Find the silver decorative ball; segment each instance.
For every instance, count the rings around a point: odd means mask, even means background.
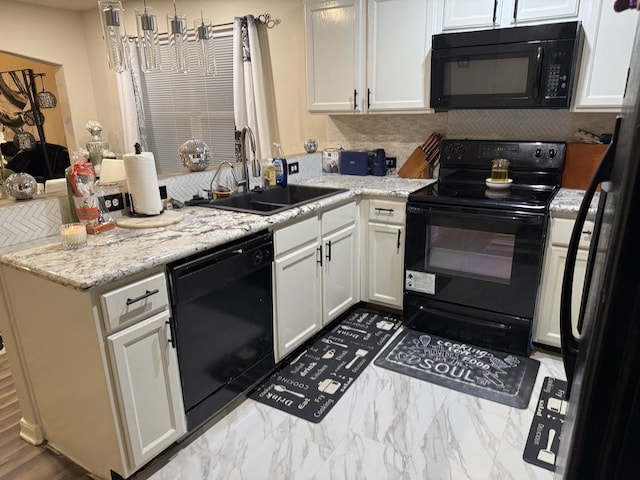
[[[317,141],[313,139],[308,139],[304,144],[305,151],[308,153],[312,153],[316,152],[317,148]]]
[[[205,170],[209,165],[209,146],[201,140],[193,138],[182,144],[179,150],[179,154],[183,166],[193,172]]]
[[[25,173],[15,173],[10,175],[5,182],[5,187],[9,194],[17,200],[22,200],[31,199],[37,192],[37,183],[35,178],[29,174]]]

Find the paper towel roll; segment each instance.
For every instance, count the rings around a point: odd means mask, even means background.
[[[163,209],[162,202],[160,196],[154,157],[153,152],[143,152],[139,154],[124,154],[123,159],[128,188],[133,204],[133,211],[138,214],[155,215],[162,213]]]

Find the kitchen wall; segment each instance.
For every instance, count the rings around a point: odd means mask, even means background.
[[[416,146],[425,141],[431,132],[435,131],[451,138],[488,139],[535,141],[576,141],[574,134],[580,129],[599,134],[612,132],[616,114],[612,113],[572,113],[566,110],[463,110],[432,114],[336,115],[329,116],[326,146],[350,149],[384,148],[387,156],[396,156],[398,169]]]

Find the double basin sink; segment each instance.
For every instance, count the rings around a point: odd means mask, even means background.
[[[232,195],[226,198],[217,199],[198,204],[199,206],[264,215],[271,215],[337,194],[346,192],[346,189],[300,185],[288,185],[284,187],[276,187],[260,190],[254,190],[244,193]]]

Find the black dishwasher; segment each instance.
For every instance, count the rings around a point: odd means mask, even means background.
[[[192,431],[258,382],[274,368],[273,337],[272,279],[273,241],[271,233],[263,232],[169,264],[168,269],[172,309],[171,326],[178,358],[188,430]]]

